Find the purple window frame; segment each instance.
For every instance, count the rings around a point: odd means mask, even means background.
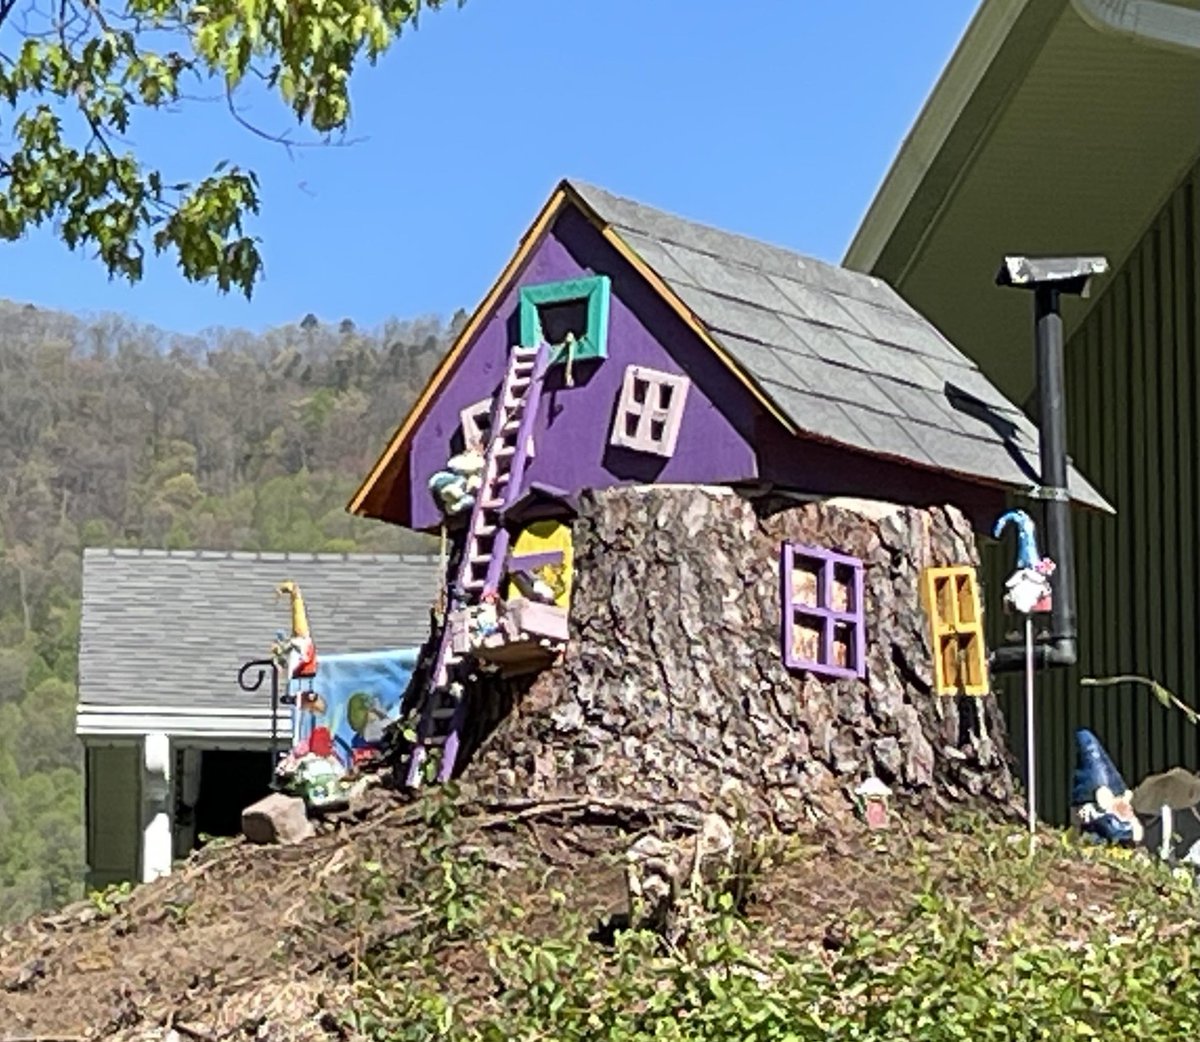
[[[783,620],[782,645],[784,661],[788,668],[834,678],[861,678],[865,676],[864,566],[860,559],[821,548],[789,543],[783,543],[781,566]],[[822,635],[820,653],[822,660],[810,660],[797,656],[794,651],[795,624],[798,618],[820,625]],[[794,579],[799,562],[817,566],[817,605],[802,604],[795,600]],[[835,569],[840,566],[852,571],[850,611],[838,611],[831,607]],[[851,627],[852,637],[850,651],[853,667],[845,667],[833,664],[833,640],[835,629],[839,624]]]

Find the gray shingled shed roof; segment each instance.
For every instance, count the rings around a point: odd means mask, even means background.
[[[252,697],[239,689],[235,675],[245,661],[266,657],[277,630],[289,630],[290,618],[286,600],[275,601],[274,586],[288,578],[300,585],[319,654],[417,647],[428,638],[429,612],[439,585],[438,558],[425,556],[195,552],[89,549],[84,552],[78,701],[94,706],[246,707]]]
[[[686,220],[576,181],[566,182],[667,285],[770,400],[802,432],[860,450],[1019,489],[1036,486],[1039,472],[1037,431],[1026,415],[991,384],[978,367],[882,280],[805,257],[767,244]],[[1072,467],[1069,484],[1073,498],[1096,508],[1111,509],[1101,495]]]

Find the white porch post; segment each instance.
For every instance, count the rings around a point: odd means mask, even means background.
[[[171,741],[165,733],[150,733],[145,736],[143,743],[142,774],[142,805],[141,882],[148,882],[170,873],[173,854],[171,811]]]

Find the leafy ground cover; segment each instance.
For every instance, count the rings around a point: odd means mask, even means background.
[[[0,947],[0,1004],[11,1032],[42,1037],[200,1038],[544,1039],[808,1039],[1193,1038],[1200,1025],[1200,906],[1189,882],[1150,860],[1081,846],[1065,834],[1047,830],[1034,850],[1015,826],[965,818],[872,834],[855,825],[773,837],[736,899],[721,885],[706,891],[683,933],[670,943],[655,933],[620,928],[626,905],[624,856],[632,841],[652,829],[666,835],[688,830],[686,817],[634,801],[574,799],[500,802],[449,790],[407,803],[378,788],[361,808],[302,847],[258,849],[237,842],[200,851],[178,874],[148,886],[99,896],[8,930]]]

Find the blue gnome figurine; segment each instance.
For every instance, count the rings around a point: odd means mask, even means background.
[[[1017,532],[1017,569],[1006,581],[1005,601],[1015,611],[1027,615],[1032,613],[1049,611],[1051,606],[1051,593],[1050,576],[1055,570],[1054,562],[1048,557],[1043,558],[1038,551],[1033,519],[1025,512],[1020,510],[1011,510],[1002,515],[996,522],[993,534],[998,540],[1007,526],[1013,523]]]
[[[1102,745],[1090,730],[1081,729],[1076,732],[1077,757],[1072,786],[1071,801],[1081,831],[1106,843],[1120,845],[1138,845],[1144,839],[1144,829],[1133,808],[1131,792]]]
[[[475,494],[481,486],[485,459],[481,450],[477,446],[473,446],[447,461],[446,469],[437,472],[430,478],[428,486],[446,515],[453,516],[468,511],[474,506]]]

